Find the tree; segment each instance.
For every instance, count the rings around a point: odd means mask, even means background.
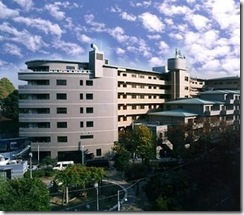
[[[119,142],[115,142],[114,145],[114,147],[112,147],[112,150],[116,152],[115,157],[114,155],[114,159],[115,165],[114,163],[115,168],[119,171],[122,171],[122,180],[124,177],[124,172],[127,168],[128,169],[130,161],[130,152],[125,149]]]
[[[29,178],[22,178],[20,179],[14,179],[2,181],[0,183],[0,210],[3,211],[20,211],[18,212],[25,211],[50,211],[50,205],[49,203],[50,199],[49,192],[47,187],[40,179],[36,178],[31,179]]]
[[[19,115],[18,106],[18,92],[19,91],[15,90],[14,91],[7,96],[7,97],[2,100],[2,115],[7,118],[13,119],[14,120],[18,120],[18,113]]]
[[[0,78],[0,101],[7,97],[8,97],[8,95],[12,93],[15,89],[14,85],[6,78],[2,78],[1,80]]]
[[[134,128],[132,132],[132,139],[133,147],[135,151],[135,153],[141,157],[142,158],[142,162],[148,162],[154,155],[155,157],[155,146],[153,142],[154,139],[151,131],[148,127],[143,125],[139,125]]]
[[[105,172],[102,168],[92,167],[87,167],[80,164],[76,164],[72,165],[68,165],[68,166],[65,170],[61,171],[59,171],[54,180],[55,184],[62,188],[66,197],[65,201],[67,205],[69,201],[69,187],[73,186],[77,187],[81,187],[83,188],[87,185],[92,183],[99,182],[101,181],[105,174]]]

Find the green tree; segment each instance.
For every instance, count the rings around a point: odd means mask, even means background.
[[[114,165],[117,170],[122,172],[122,180],[124,177],[124,172],[127,168],[128,169],[130,162],[130,152],[125,149],[119,142],[115,142],[114,145],[114,147],[112,147],[112,150],[116,152],[115,157],[114,155],[114,160],[115,164]]]
[[[144,162],[148,163],[150,159],[154,157],[155,155],[155,146],[153,142],[153,140],[154,140],[152,131],[146,126],[142,125],[139,125],[134,128],[132,132],[132,139],[133,147],[137,156],[138,154],[142,159],[143,164]]]
[[[0,78],[0,101],[9,96],[9,94],[11,94],[15,89],[14,85],[9,81],[10,80],[6,78],[2,78],[1,80]]]
[[[17,120],[18,118],[18,112],[19,114],[18,107],[18,92],[19,91],[15,90],[14,91],[7,96],[7,97],[2,100],[2,115],[7,118],[14,119],[12,120]]]
[[[54,179],[55,184],[58,185],[64,192],[66,205],[69,201],[69,187],[74,186],[83,188],[87,185],[92,183],[93,184],[96,182],[100,182],[105,175],[105,172],[103,168],[89,167],[84,166],[80,164],[76,164],[72,165],[68,165],[68,166],[65,170],[61,171],[58,172]]]
[[[20,212],[27,211],[50,211],[50,203],[49,205],[50,198],[48,189],[44,183],[40,179],[36,178],[31,179],[29,178],[23,178],[19,179],[13,179],[0,182],[0,211],[16,211]]]

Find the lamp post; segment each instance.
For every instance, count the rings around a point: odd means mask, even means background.
[[[96,187],[97,199],[97,211],[99,211],[99,196],[98,189],[98,185],[97,181],[94,185],[95,189]]]
[[[30,159],[30,177],[32,180],[32,155],[33,157],[32,152],[29,153]]]
[[[120,194],[120,190],[118,190],[118,195],[117,193],[118,197],[117,199],[118,201],[118,211],[120,211],[120,196],[119,196]]]
[[[81,148],[82,154],[82,165],[84,165],[84,146],[82,144]]]
[[[127,201],[127,194],[125,190],[118,190],[117,193],[117,200],[118,204],[117,202],[118,206],[118,211],[121,211],[121,204],[122,202],[120,200],[120,191],[124,191],[125,193],[124,201]]]

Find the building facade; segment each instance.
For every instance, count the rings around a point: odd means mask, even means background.
[[[19,79],[28,82],[23,86],[19,86],[19,120],[20,124],[19,135],[30,139],[33,156],[40,158],[51,156],[52,158],[61,157],[66,153],[81,155],[81,150],[86,150],[98,157],[102,156],[111,151],[114,141],[118,141],[118,131],[132,125],[132,123],[146,121],[146,114],[157,111],[163,110],[163,104],[174,100],[178,98],[190,98],[196,96],[197,92],[201,91],[204,81],[200,79],[192,79],[187,71],[186,58],[176,50],[175,57],[168,59],[167,67],[158,67],[151,70],[146,70],[110,65],[105,57],[103,52],[99,50],[93,43],[89,55],[89,62],[81,62],[50,60],[34,60],[26,62],[27,69],[19,72]]]

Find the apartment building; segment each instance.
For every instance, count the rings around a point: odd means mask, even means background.
[[[190,98],[196,95],[197,90],[202,88],[204,81],[199,79],[193,82],[187,71],[186,59],[177,49],[174,58],[168,59],[167,66],[154,68],[151,70],[145,70],[133,68],[110,65],[103,52],[99,50],[93,43],[89,55],[89,62],[80,62],[57,60],[32,60],[26,62],[27,69],[20,71],[18,75],[19,79],[24,81],[28,84],[19,87],[19,120],[20,124],[19,135],[23,137],[29,137],[32,148],[33,156],[41,159],[46,156],[51,156],[52,158],[61,157],[65,154],[74,154],[81,155],[81,150],[86,150],[98,157],[102,156],[111,151],[114,141],[118,140],[118,131],[129,126],[138,121],[146,121],[146,114],[157,111],[163,110],[163,104],[178,98]]]
[[[209,79],[205,80],[205,90],[240,90],[240,78],[239,76],[236,76],[232,77],[225,77]]]

